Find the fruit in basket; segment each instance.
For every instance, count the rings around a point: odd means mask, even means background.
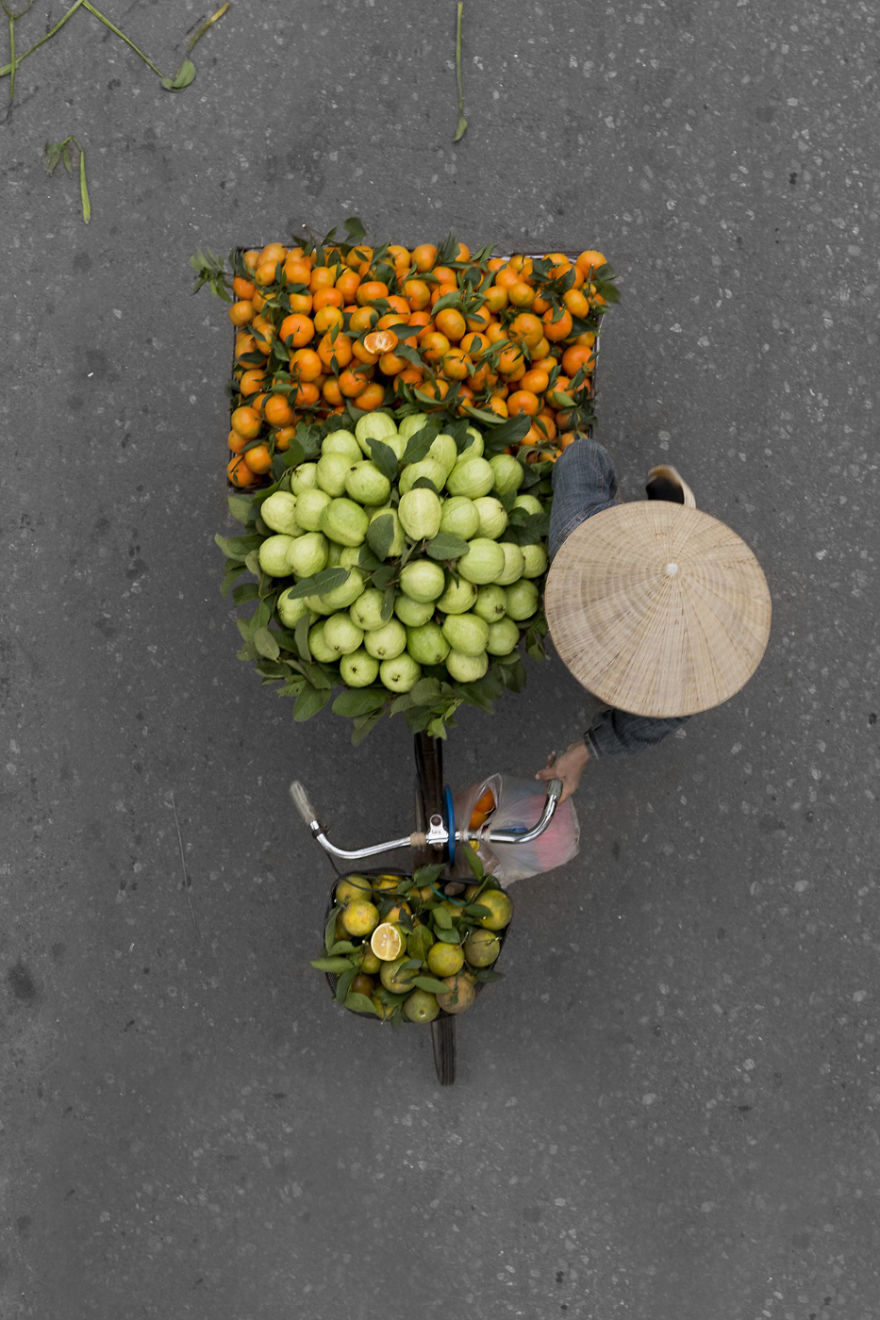
[[[444,636],[442,629],[437,623],[430,621],[419,626],[407,629],[406,650],[418,664],[430,666],[441,664],[445,659],[451,646]]]
[[[364,639],[364,632],[351,619],[347,612],[336,612],[324,620],[323,636],[326,643],[339,657],[351,654],[359,649]]]
[[[384,593],[377,588],[367,587],[351,605],[349,612],[353,622],[365,631],[379,628],[386,620],[383,616],[383,605]]]
[[[530,543],[522,546],[523,563],[522,576],[529,579],[541,577],[547,571],[549,564],[547,549],[541,543]]]
[[[316,465],[317,487],[332,497],[343,495],[346,489],[346,481],[351,463],[350,458],[340,452],[323,452]]]
[[[379,921],[379,911],[375,904],[367,899],[361,898],[352,900],[343,908],[342,923],[345,931],[352,936],[362,936],[369,935],[375,928]]]
[[[416,987],[407,997],[403,1004],[403,1014],[409,1021],[418,1023],[431,1022],[439,1016],[440,1008],[435,995]]]
[[[379,677],[381,684],[390,691],[400,694],[410,691],[421,676],[421,666],[405,651],[395,658],[382,660],[379,667]]]
[[[488,460],[494,474],[493,488],[498,495],[505,495],[520,488],[523,482],[525,474],[522,465],[515,456],[503,453],[494,455]]]
[[[260,566],[263,572],[274,577],[286,577],[290,575],[291,569],[290,557],[292,548],[295,544],[295,538],[291,536],[282,534],[275,534],[266,538],[260,545],[258,554]]]
[[[279,597],[276,606],[276,611],[281,622],[286,628],[293,629],[301,617],[309,615],[311,611],[307,601],[303,596],[297,597],[292,595],[293,588],[286,588]]]
[[[375,682],[378,676],[379,668],[379,660],[369,654],[365,649],[361,647],[351,653],[341,656],[339,660],[339,672],[343,682],[350,688],[360,688],[369,686]]]
[[[403,994],[412,990],[414,980],[420,973],[419,965],[415,961],[404,956],[391,961],[383,962],[379,974],[381,982],[384,988],[394,994]]]
[[[473,501],[465,495],[448,497],[442,504],[440,530],[457,536],[464,540],[469,540],[478,533],[480,525],[479,514]]]
[[[451,648],[468,656],[479,657],[485,652],[488,635],[488,624],[474,612],[447,615],[442,626],[442,633]]]
[[[477,588],[472,608],[473,612],[490,624],[506,616],[506,598],[503,588],[496,584],[487,584]]]
[[[440,529],[442,510],[441,502],[438,494],[427,488],[419,487],[408,490],[400,496],[398,508],[398,517],[405,533],[413,540],[429,540],[436,536]]]
[[[497,542],[488,538],[479,536],[468,542],[468,549],[457,562],[457,571],[469,581],[477,585],[484,585],[494,582],[504,566],[504,554]]]
[[[298,535],[304,530],[296,519],[296,497],[288,491],[278,490],[268,496],[260,505],[259,514],[265,524],[274,532],[294,536]]]
[[[515,620],[505,617],[489,623],[489,633],[486,648],[488,655],[503,656],[511,654],[518,644],[520,635],[519,628]]]
[[[507,893],[500,889],[489,888],[475,894],[473,902],[488,909],[488,913],[476,918],[478,925],[491,931],[498,931],[503,929],[510,923],[513,909],[512,901]]]
[[[381,661],[394,659],[405,651],[407,644],[407,634],[405,626],[396,618],[392,618],[378,628],[366,632],[363,636],[364,647],[368,653]]]
[[[384,962],[392,962],[399,958],[404,948],[404,938],[399,926],[386,921],[376,926],[372,933],[370,940],[370,948],[373,954],[380,960]]]
[[[478,535],[497,541],[508,525],[508,516],[503,506],[497,497],[490,495],[483,495],[472,501],[478,516]]]
[[[498,542],[504,554],[504,565],[502,570],[495,579],[495,584],[502,587],[514,584],[523,576],[524,558],[521,547],[516,543],[505,541]]]
[[[363,508],[353,500],[342,496],[331,499],[321,513],[319,527],[328,539],[344,546],[353,547],[360,545],[364,540],[369,524],[369,517]]]
[[[445,615],[454,615],[464,613],[472,609],[477,597],[477,586],[463,578],[457,578],[451,575],[447,578],[447,584],[442,594],[436,601],[436,610]]]
[[[451,943],[444,941],[438,941],[427,950],[426,963],[431,974],[441,978],[454,975],[463,968],[465,957],[465,953],[461,945]]]
[[[321,450],[322,456],[331,453],[337,453],[347,458],[350,463],[354,463],[362,459],[362,450],[353,432],[342,427],[328,433],[322,441]]]
[[[470,456],[468,450],[460,457],[447,477],[446,486],[450,494],[465,496],[473,500],[490,492],[494,484],[494,473],[488,461],[480,456]]]
[[[435,611],[435,600],[417,601],[402,593],[395,597],[393,608],[396,616],[408,627],[418,627],[430,621]]]
[[[400,587],[402,592],[414,600],[424,602],[432,602],[438,599],[446,586],[446,579],[443,567],[435,561],[426,559],[413,559],[404,565],[400,573]]]
[[[428,481],[435,492],[440,492],[444,487],[447,475],[447,470],[442,463],[428,456],[421,460],[406,464],[402,469],[398,481],[398,487],[402,495],[411,491],[420,482]]]
[[[338,881],[335,887],[334,896],[336,903],[345,904],[354,901],[369,898],[372,893],[372,888],[369,878],[357,873],[351,873]]]
[[[331,496],[316,485],[304,487],[297,496],[297,519],[301,526],[308,531],[319,531],[321,517],[324,510],[330,502]]]
[[[505,588],[507,603],[507,612],[510,618],[518,621],[530,618],[537,610],[539,602],[538,588],[533,581],[524,578]]]
[[[470,932],[463,945],[463,956],[471,966],[482,969],[491,966],[498,958],[501,946],[500,937],[495,931],[482,927]]]
[[[449,676],[457,682],[462,683],[476,682],[486,674],[488,667],[488,654],[484,652],[478,656],[473,656],[451,649],[446,657],[445,664]]]
[[[344,481],[344,489],[348,496],[357,503],[371,507],[384,505],[391,492],[391,482],[370,459],[360,459],[350,465]]]
[[[288,573],[292,573],[299,578],[306,578],[319,572],[326,566],[328,558],[328,543],[323,534],[318,531],[310,531],[296,538],[291,538],[291,543],[288,549]]]
[[[455,1014],[462,1012],[471,1006],[476,995],[476,983],[472,975],[465,970],[461,970],[458,974],[443,978],[444,984],[448,987],[447,991],[436,996],[439,1007],[446,1013]]]

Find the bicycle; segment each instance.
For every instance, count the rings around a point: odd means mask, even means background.
[[[414,740],[416,780],[415,805],[416,828],[410,835],[352,850],[340,848],[331,842],[300,781],[293,781],[289,789],[295,805],[315,841],[331,858],[346,862],[361,862],[369,858],[405,849],[410,851],[414,868],[440,863],[446,868],[454,863],[457,846],[469,847],[473,843],[520,845],[536,839],[550,826],[562,793],[562,780],[548,780],[543,808],[534,826],[511,829],[492,829],[491,820],[472,830],[469,824],[456,827],[452,795],[443,782],[442,742],[424,733],[416,733]],[[456,1070],[456,1016],[442,1011],[431,1023],[433,1057],[436,1076],[442,1086],[454,1084]],[[465,883],[455,876],[442,874],[437,882],[444,894],[453,898],[465,888]]]

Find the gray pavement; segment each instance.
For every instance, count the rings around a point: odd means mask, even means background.
[[[485,1320],[875,1320],[880,1313],[878,1104],[878,371],[877,6],[856,2],[599,5],[465,2],[463,68],[468,134],[455,146],[454,5],[236,3],[195,49],[196,82],[176,96],[84,10],[19,69],[14,108],[1,123],[4,272],[3,507],[2,1196],[0,1315],[18,1320],[259,1320],[478,1315]],[[380,727],[356,750],[330,713],[302,726],[241,662],[213,534],[229,530],[222,477],[230,329],[220,302],[190,293],[189,254],[324,229],[359,214],[372,237],[409,243],[455,232],[473,246],[603,249],[618,272],[623,298],[603,330],[599,435],[616,456],[628,499],[658,459],[680,466],[704,507],[739,530],[763,561],[774,596],[774,628],[766,660],[744,692],[646,756],[590,766],[577,796],[584,844],[575,863],[520,886],[501,981],[462,1023],[458,1085],[436,1086],[426,1035],[390,1032],[335,1011],[311,968],[330,872],[288,807],[288,780],[303,777],[344,841],[409,827],[410,743],[405,726]],[[459,787],[490,771],[530,772],[583,728],[588,699],[554,658],[490,716],[467,711],[448,742],[447,778]],[[110,16],[169,74],[208,9],[167,1],[116,6]],[[44,173],[42,147],[72,133],[85,146],[93,216],[83,225],[75,177]],[[20,51],[46,32],[65,6],[37,3],[15,30]]]

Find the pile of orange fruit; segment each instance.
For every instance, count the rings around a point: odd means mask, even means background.
[[[493,256],[489,248],[475,253],[452,236],[441,246],[423,242],[411,249],[393,243],[374,248],[363,243],[275,244],[233,253],[229,316],[236,329],[227,474],[233,486],[259,485],[271,471],[274,454],[288,450],[300,421],[321,421],[337,411],[354,417],[379,408],[436,410],[491,425],[508,418],[523,418],[519,447],[529,448],[528,461],[553,460],[592,419],[593,376],[600,319],[608,304],[618,299],[612,271],[602,253]]]

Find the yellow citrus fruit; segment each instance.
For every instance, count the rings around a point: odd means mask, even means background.
[[[476,986],[474,980],[466,972],[462,971],[455,975],[443,978],[444,982],[449,988],[447,992],[437,995],[437,1003],[445,1012],[453,1014],[464,1011],[472,1004],[476,994]]]
[[[463,947],[464,956],[470,965],[476,967],[488,967],[496,960],[500,952],[501,944],[499,935],[490,929],[478,928],[468,936]]]
[[[393,905],[383,920],[390,923],[398,923],[402,913],[411,913],[411,909],[408,903],[404,902],[399,902]]]
[[[428,968],[432,974],[442,978],[451,976],[460,971],[464,963],[465,953],[460,945],[439,940],[428,949],[426,961]]]
[[[399,927],[389,922],[383,922],[374,929],[370,941],[370,949],[377,959],[389,963],[399,958],[404,946],[403,936]]]
[[[354,874],[342,878],[336,885],[335,894],[336,901],[343,904],[356,900],[369,898],[371,891],[371,885],[369,879],[365,876]]]
[[[436,996],[420,989],[414,989],[403,1004],[403,1014],[409,1020],[415,1022],[430,1022],[438,1016],[440,1011]]]
[[[379,959],[367,943],[362,946],[363,952],[360,965],[360,972],[371,976],[380,970],[381,963]]]
[[[383,874],[373,879],[373,888],[378,891],[382,891],[395,890],[403,877],[397,875],[387,874]]]
[[[362,936],[370,934],[379,923],[379,912],[375,905],[367,899],[357,899],[348,903],[342,914],[342,924],[348,933],[355,936]]]
[[[359,972],[352,980],[350,987],[351,992],[359,993],[371,997],[374,992],[376,987],[373,977]]]
[[[406,957],[383,963],[379,974],[382,985],[388,990],[396,994],[405,993],[413,988],[412,983],[416,976],[420,975],[418,967],[403,967],[409,961]]]
[[[510,922],[512,915],[512,903],[508,895],[500,890],[490,889],[485,891],[476,898],[475,903],[490,909],[489,915],[482,916],[476,919],[479,925],[490,930],[496,931],[505,928]]]

